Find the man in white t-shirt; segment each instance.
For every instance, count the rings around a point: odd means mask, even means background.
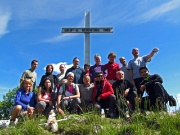
[[[121,64],[122,64],[121,69],[124,73],[124,80],[129,80],[127,81],[131,82],[130,75],[128,69],[128,67],[125,57],[120,57],[119,60]]]
[[[31,80],[33,84],[33,91],[35,89],[37,77],[37,73],[35,71],[38,65],[38,61],[37,60],[33,60],[31,63],[31,68],[27,70],[24,71],[20,79],[20,83],[25,79],[27,79],[25,78],[31,79]]]
[[[65,76],[65,68],[66,70],[65,64],[60,64],[59,68],[60,72],[61,73],[56,76],[57,78],[57,85],[58,89],[59,89],[63,82],[63,80]]]

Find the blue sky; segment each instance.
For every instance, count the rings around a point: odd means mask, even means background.
[[[1,46],[0,61],[0,88],[3,94],[9,89],[16,87],[19,83],[19,79],[23,71],[29,68],[31,60],[36,59],[40,62],[37,70],[38,78],[38,84],[42,75],[45,73],[44,68],[47,64],[54,63],[56,70],[60,62],[65,62],[69,65],[72,64],[72,59],[76,56],[80,58],[80,66],[84,65],[83,60],[84,34],[61,34],[60,32],[62,27],[84,27],[84,17],[85,11],[90,11],[91,21],[91,27],[113,27],[114,31],[113,34],[91,34],[91,64],[94,64],[93,55],[99,53],[102,57],[102,62],[103,64],[107,63],[107,56],[109,52],[115,52],[117,56],[116,60],[119,64],[118,58],[124,56],[128,61],[133,58],[131,51],[134,47],[139,48],[141,56],[149,54],[154,47],[159,47],[159,51],[148,65],[149,69],[152,74],[157,73],[163,77],[164,81],[164,85],[168,92],[173,95],[180,95],[180,75],[179,68],[180,64],[177,62],[180,58],[179,49],[180,51],[180,0],[134,0],[132,1],[116,0],[107,1],[103,0],[93,0],[89,1],[81,0],[45,0],[41,1],[37,0],[31,0],[27,1],[21,0],[16,1],[12,0],[0,0],[0,48]],[[3,98],[1,94],[0,99]]]

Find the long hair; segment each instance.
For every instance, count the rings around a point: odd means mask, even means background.
[[[44,77],[42,89],[41,92],[41,94],[44,95],[46,93],[47,89],[45,86],[45,81],[48,80],[51,82],[50,78],[48,77],[46,77],[45,79]],[[50,94],[52,93],[52,89],[51,86],[49,90]],[[52,86],[52,83],[51,84]]]
[[[33,87],[33,83],[32,83],[31,79],[26,78],[22,80],[21,80],[20,84],[20,88],[23,89],[25,89],[24,86],[25,83],[27,83],[31,85],[29,89],[29,91],[31,91]]]

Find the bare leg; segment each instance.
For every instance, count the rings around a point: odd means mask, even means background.
[[[18,116],[22,109],[22,106],[20,105],[16,105],[13,109],[12,113],[11,114],[11,119],[14,120],[15,120],[17,116]]]
[[[41,113],[45,110],[41,108],[37,108],[36,111],[37,109],[38,114],[43,114]]]

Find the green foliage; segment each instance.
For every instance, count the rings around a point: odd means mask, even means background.
[[[145,135],[150,135],[154,134],[161,135],[179,135],[180,127],[180,113],[176,113],[176,115],[171,116],[166,112],[161,111],[141,113],[142,112],[138,111],[132,114],[131,119],[124,119],[123,117],[116,119],[110,119],[101,117],[95,113],[85,113],[81,115],[69,115],[68,120],[59,122],[59,129],[57,134],[66,135]],[[39,116],[38,118],[28,119],[20,119],[16,127],[9,126],[11,127],[4,129],[0,129],[0,135],[18,135],[22,134],[31,135],[51,135],[52,133],[39,124],[46,122],[46,118],[43,116]],[[14,102],[15,95],[18,87],[10,91],[7,94],[3,96],[3,101],[0,102],[0,113],[3,117],[3,119],[7,119],[9,114],[9,110],[11,109]],[[118,108],[122,108],[123,105],[122,113],[127,106],[123,104],[122,106],[119,101]],[[63,117],[58,114],[57,119],[61,119]],[[124,115],[126,114],[121,114]]]
[[[92,113],[91,114],[73,115],[68,116],[68,120],[59,122],[58,121],[59,129],[57,134],[66,135],[145,135],[153,135],[151,134],[160,135],[178,135],[180,130],[180,114],[177,113],[175,116],[169,116],[169,114],[165,112],[157,112],[155,113],[151,112],[146,115],[137,113],[133,114],[131,121],[122,118],[116,119],[101,118],[99,115]],[[42,123],[47,120],[46,119],[45,117],[38,117],[38,118],[20,120],[15,128],[11,127],[10,127],[6,129],[0,129],[0,135],[10,135],[8,134],[15,135],[23,134],[30,135],[51,135],[52,133],[46,129],[45,129],[43,125],[38,125]]]
[[[18,85],[17,87],[11,90],[8,91],[10,92],[8,92],[4,95],[3,96],[3,101],[0,101],[0,114],[1,118],[0,119],[8,119],[9,117],[9,113],[12,108],[12,107],[14,104],[16,92],[19,88]],[[36,94],[38,90],[38,87],[36,87],[34,91],[35,91]]]
[[[14,90],[9,90],[8,94],[7,92],[6,95],[3,95],[3,101],[0,101],[0,114],[2,117],[2,119],[7,119],[9,117],[9,113],[14,103],[16,91],[17,91],[18,87],[16,88],[12,89]]]
[[[40,126],[39,125],[40,121],[39,123],[39,120],[35,119],[30,119],[32,120],[27,120],[19,122],[18,123],[16,127],[10,126],[10,127],[6,129],[2,129],[0,135],[23,135],[21,134],[26,135],[46,135],[44,134],[48,135],[51,135],[51,133],[46,130],[44,130],[44,128]]]

